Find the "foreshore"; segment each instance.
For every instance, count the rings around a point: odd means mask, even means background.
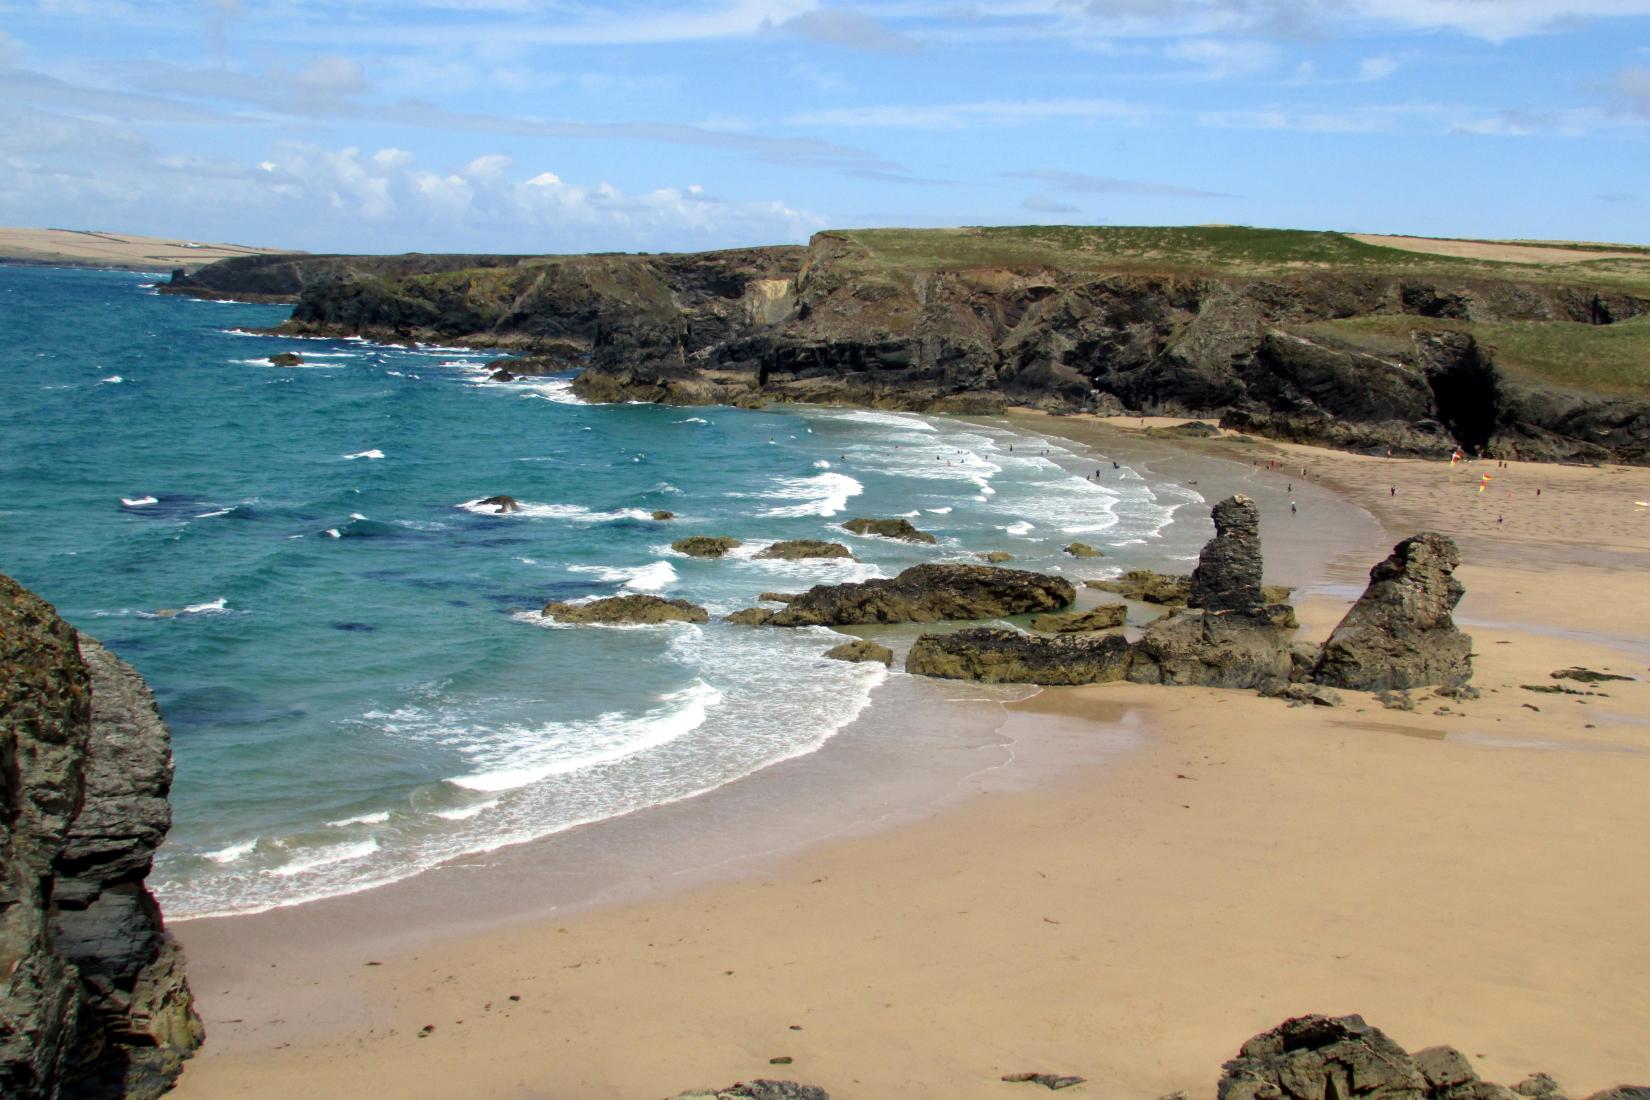
[[[1475,638],[1477,701],[1418,697],[1410,712],[1350,692],[1342,709],[1295,708],[1242,693],[1116,685],[1029,693],[893,678],[872,710],[897,722],[845,731],[823,749],[700,799],[448,866],[382,890],[260,915],[177,923],[210,1038],[181,1080],[177,1096],[660,1098],[686,1088],[772,1075],[824,1085],[834,1098],[1021,1096],[1001,1075],[1030,1069],[1085,1075],[1091,1093],[1148,1099],[1178,1089],[1210,1097],[1221,1064],[1246,1037],[1302,1012],[1360,1012],[1409,1048],[1451,1042],[1494,1081],[1546,1070],[1572,1094],[1650,1078],[1650,945],[1641,928],[1650,904],[1650,638],[1642,628],[1650,609],[1650,470],[1388,460],[1227,438],[1181,441],[1140,434],[1150,423],[1014,414],[1014,423],[1192,479],[1210,502],[1238,488],[1262,500],[1269,579],[1298,583],[1303,638],[1323,638],[1394,540],[1424,528],[1458,537],[1468,595],[1457,617]],[[1638,677],[1594,686],[1548,678],[1571,664]],[[1560,684],[1599,695],[1532,693],[1521,686]]]

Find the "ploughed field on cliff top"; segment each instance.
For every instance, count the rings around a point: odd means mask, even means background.
[[[859,712],[887,672],[823,658],[844,637],[827,629],[755,630],[722,621],[763,593],[896,574],[911,566],[1006,549],[1024,567],[1080,580],[1140,567],[1184,569],[1208,533],[1195,491],[996,426],[842,408],[755,411],[578,402],[566,372],[506,384],[489,381],[491,351],[250,335],[281,320],[285,308],[156,296],[149,276],[0,267],[0,313],[13,323],[0,397],[11,418],[1,435],[0,564],[142,671],[175,734],[175,823],[153,881],[170,917],[256,908],[397,879],[440,860],[683,797],[821,746]],[[565,626],[538,615],[544,603],[636,594],[681,598],[710,610],[710,622],[631,627]],[[935,537],[933,545],[853,533],[840,525],[856,517],[903,518]],[[765,546],[802,538],[847,544],[855,558],[766,559]],[[742,540],[721,559],[696,559],[670,546],[695,534]],[[1105,549],[1106,559],[1075,559],[1062,550],[1077,539]],[[500,493],[515,498],[514,512],[481,503]]]

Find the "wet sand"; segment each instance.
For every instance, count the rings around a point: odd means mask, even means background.
[[[1414,711],[1391,711],[1353,692],[1342,709],[1295,708],[1242,693],[1113,685],[1024,694],[898,677],[860,721],[821,751],[696,800],[453,865],[382,890],[266,914],[178,924],[211,1039],[184,1077],[177,1096],[657,1098],[685,1088],[772,1075],[817,1083],[844,1098],[1022,1096],[1001,1074],[1030,1069],[1086,1075],[1090,1094],[1211,1096],[1219,1064],[1248,1036],[1302,1011],[1360,1012],[1410,1047],[1453,1042],[1489,1077],[1510,1083],[1534,1068],[1554,1073],[1573,1094],[1650,1075],[1650,940],[1641,930],[1650,902],[1650,645],[1642,626],[1650,609],[1650,516],[1629,511],[1650,497],[1650,472],[1515,466],[1477,495],[1482,472],[1227,440],[1167,444],[1096,420],[1016,417],[1019,423],[1194,478],[1210,501],[1239,486],[1262,499],[1269,579],[1302,584],[1303,636],[1323,638],[1395,537],[1428,526],[1460,537],[1481,699],[1463,703],[1420,694]],[[1524,691],[1572,663],[1638,677],[1583,697]]]

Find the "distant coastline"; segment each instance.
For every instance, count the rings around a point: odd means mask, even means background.
[[[160,238],[113,232],[48,228],[0,227],[0,263],[17,265],[98,268],[140,271],[170,271],[180,268],[191,271],[230,257],[273,255],[293,251],[229,243],[209,243],[180,238]]]

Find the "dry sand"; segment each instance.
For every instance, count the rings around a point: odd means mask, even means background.
[[[1561,243],[1483,241],[1366,234],[1347,234],[1362,243],[1415,252],[1463,258],[1515,263],[1552,264],[1568,264],[1605,259],[1650,259],[1644,251],[1612,251],[1566,247]]]
[[[8,261],[52,265],[108,267],[137,270],[169,270],[180,267],[191,270],[231,256],[271,254],[294,251],[229,244],[218,244],[93,231],[0,227],[0,263]]]
[[[1118,685],[1050,690],[1007,709],[1017,762],[970,780],[977,793],[896,830],[817,845],[728,882],[480,933],[407,943],[386,911],[382,949],[357,944],[330,955],[316,936],[273,935],[253,917],[180,925],[212,1040],[183,1077],[178,1097],[446,1097],[657,1098],[685,1088],[772,1075],[824,1085],[837,1100],[1021,1097],[1035,1087],[1000,1083],[1002,1073],[1036,1069],[1087,1076],[1092,1083],[1070,1094],[1150,1098],[1178,1088],[1211,1097],[1220,1062],[1250,1035],[1300,1012],[1360,1012],[1405,1045],[1457,1044],[1486,1076],[1509,1083],[1539,1068],[1577,1094],[1625,1081],[1650,1082],[1650,798],[1649,516],[1650,471],[1384,460],[1223,439],[1182,445],[1255,462],[1255,477],[1335,487],[1388,521],[1386,541],[1426,526],[1460,537],[1481,699],[1459,703],[1419,692],[1414,711],[1392,711],[1357,693],[1341,709],[1295,708],[1242,693]],[[1523,690],[1576,663],[1638,677],[1556,696]],[[1304,635],[1322,638],[1356,593],[1329,588],[1300,604]],[[1064,417],[1038,426],[1108,449],[1124,425]],[[1087,762],[1076,748],[1133,727],[1144,731],[1134,749]],[[492,904],[485,877],[455,903],[472,912]],[[1018,761],[1072,761],[1055,772]]]

